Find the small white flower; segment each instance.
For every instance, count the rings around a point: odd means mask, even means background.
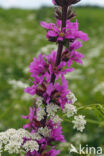
[[[39,108],[43,103],[43,101],[42,97],[38,97],[36,101],[36,104]]]
[[[63,121],[57,114],[56,116],[52,118],[53,122],[55,123],[59,123]]]
[[[46,110],[48,114],[48,116],[54,116],[57,111],[59,108],[58,106],[53,103],[51,103],[47,105]]]
[[[1,132],[0,135],[0,142],[4,144],[6,144],[8,141],[8,136],[4,133],[6,132]]]
[[[77,110],[75,106],[71,104],[67,103],[66,103],[63,111],[66,115],[68,118],[73,116],[73,115],[77,113]]]
[[[73,93],[71,91],[68,95],[67,93],[67,97],[68,101],[71,101],[73,105],[77,100],[77,99]]]
[[[39,150],[39,146],[37,142],[32,140],[28,141],[23,145],[23,147],[27,152],[29,151],[33,152],[34,150],[38,151]]]
[[[2,132],[0,134],[0,142],[4,143],[2,144],[7,144],[9,141],[11,136],[15,135],[16,134],[16,130],[11,128],[11,129],[6,130],[8,131]]]
[[[19,143],[14,141],[10,141],[7,145],[6,143],[4,150],[7,151],[8,151],[9,154],[13,154],[14,153],[19,154],[20,150],[20,144]]]
[[[16,130],[12,128],[10,129],[9,129],[5,132],[9,135],[14,135],[16,132]]]
[[[51,130],[49,129],[48,128],[47,126],[43,128],[44,127],[42,127],[38,129],[38,133],[44,136],[45,137],[49,137],[50,135]]]
[[[30,138],[31,137],[31,133],[30,133],[26,130],[21,128],[17,130],[17,133],[20,137],[25,138],[23,137]]]
[[[71,122],[74,123],[74,129],[78,129],[76,130],[83,132],[84,128],[85,130],[86,120],[84,118],[86,117],[82,115],[78,115],[80,116],[75,116],[73,121]]]
[[[40,121],[43,119],[44,119],[45,114],[46,115],[45,111],[43,107],[39,107],[39,109],[37,113],[37,120]]]
[[[21,146],[21,145],[23,142],[23,137],[21,136],[17,133],[16,134],[10,137],[10,139],[9,144],[11,142],[13,143],[16,142],[14,143],[19,145],[17,146]]]
[[[39,140],[41,139],[41,136],[37,133],[31,133],[31,139],[32,139],[36,140],[34,139]]]

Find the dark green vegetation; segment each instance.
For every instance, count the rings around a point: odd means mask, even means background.
[[[50,53],[51,49],[56,48],[53,43],[49,43],[45,38],[46,33],[40,26],[40,20],[50,21],[54,21],[53,14],[54,16],[54,10],[50,8],[43,8],[39,10],[22,10],[16,9],[6,10],[0,9],[0,131],[5,130],[11,127],[19,129],[18,128],[22,127],[25,122],[20,116],[28,113],[28,109],[32,104],[33,99],[31,97],[24,93],[24,85],[19,82],[17,84],[17,88],[10,84],[10,80],[14,80],[21,81],[24,83],[29,84],[29,73],[27,72],[27,68],[29,64],[36,55],[41,52]],[[104,9],[92,8],[75,8],[76,13],[79,21],[79,25],[80,29],[89,34],[90,40],[79,50],[85,54],[84,65],[82,66],[78,65],[74,65],[76,69],[73,73],[66,76],[69,81],[69,87],[78,99],[77,105],[79,109],[79,113],[85,114],[88,122],[85,130],[83,135],[79,137],[84,139],[83,140],[79,139],[79,142],[87,144],[92,147],[103,146],[104,144]],[[67,139],[67,141],[74,140],[73,144],[76,145],[77,138],[79,134],[75,136],[77,132],[73,129],[73,125],[69,121],[63,122],[64,128],[64,133]],[[68,153],[64,151],[62,155],[67,156]]]

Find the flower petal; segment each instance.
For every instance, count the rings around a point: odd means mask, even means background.
[[[57,37],[59,35],[57,33],[51,30],[47,32],[47,36],[50,37]]]

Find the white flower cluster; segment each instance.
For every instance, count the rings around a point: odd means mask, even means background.
[[[39,128],[38,131],[39,134],[45,137],[49,137],[51,132],[51,130],[46,126],[47,127],[42,128],[44,127]]]
[[[56,116],[57,111],[59,108],[59,106],[54,104],[55,103],[51,103],[46,106],[46,111],[45,113],[45,109],[43,105],[43,99],[40,97],[38,97],[36,101],[36,105],[38,106],[37,116],[37,120],[40,121],[43,119],[44,119],[44,117],[46,114],[47,111],[47,116],[52,118],[52,119],[54,123],[58,123],[62,121],[62,120],[57,114]]]
[[[55,116],[55,114],[59,108],[58,106],[53,103],[51,103],[47,105],[46,110],[48,114],[48,116],[53,116],[51,117]]]
[[[33,152],[34,150],[38,151],[39,150],[39,146],[37,142],[32,140],[27,141],[22,147],[26,150],[26,152],[30,151]]]
[[[77,109],[76,106],[72,105],[77,101],[77,99],[73,93],[71,91],[68,95],[67,93],[67,98],[69,103],[67,103],[65,104],[63,112],[65,113],[68,118],[73,116],[75,116],[73,115],[77,113]]]
[[[40,121],[43,119],[44,119],[44,117],[46,114],[44,108],[40,106],[37,113],[37,120]]]
[[[86,120],[83,118],[86,118],[82,115],[75,116],[73,115],[77,114],[77,110],[76,106],[72,105],[77,101],[77,99],[73,93],[71,91],[67,96],[67,98],[69,103],[67,103],[65,104],[63,112],[65,113],[68,118],[74,116],[74,120],[71,122],[74,123],[74,129],[78,129],[77,130],[82,132],[84,129],[86,124]]]
[[[70,100],[72,105],[73,104],[77,101],[77,99],[73,93],[71,91],[68,95],[67,93],[67,98],[69,102]]]
[[[59,123],[63,121],[58,115],[56,115],[57,112],[59,108],[59,106],[53,103],[49,103],[51,104],[48,104],[46,108],[46,112],[47,112],[49,117],[51,117],[54,123]]]
[[[54,123],[61,123],[63,120],[57,115],[52,118],[52,119]]]
[[[38,97],[36,100],[36,104],[39,108],[43,103],[43,101],[42,97]]]
[[[38,97],[36,100],[36,104],[38,108],[37,115],[37,120],[40,121],[43,119],[44,119],[44,117],[46,114],[45,110],[43,106],[43,101],[42,97]]]
[[[75,116],[73,121],[71,122],[74,123],[74,129],[78,129],[76,130],[83,132],[84,129],[86,124],[85,116],[81,115],[77,115],[79,116]]]
[[[38,151],[39,147],[38,143],[35,141],[33,140],[35,139],[39,140],[41,137],[40,138],[39,134],[35,133],[37,134],[32,134],[27,131],[23,129],[16,130],[14,129],[10,129],[8,130],[0,133],[0,152],[3,153],[1,152],[6,151],[10,154],[20,154],[25,148],[25,151],[29,151],[29,150],[33,151],[34,150]],[[24,138],[27,138],[32,140],[28,142],[28,140],[22,147],[21,145],[23,144]]]
[[[63,111],[66,115],[68,118],[73,116],[73,115],[77,113],[77,110],[75,106],[71,104],[67,103],[66,103]]]

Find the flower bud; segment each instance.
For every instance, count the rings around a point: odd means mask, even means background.
[[[64,52],[63,52],[61,60],[67,62],[69,59],[69,53],[70,52],[66,51]]]
[[[63,6],[68,4],[68,0],[52,0],[55,5]]]
[[[41,86],[38,86],[36,89],[36,91],[37,95],[42,96],[43,96],[44,92],[45,92],[45,88]]]
[[[68,19],[73,19],[71,18],[75,17],[75,13],[74,15],[72,7],[68,7],[67,18]]]
[[[78,3],[80,0],[68,0],[68,5],[70,5]]]
[[[62,20],[62,9],[60,7],[56,7],[55,16],[57,19]]]
[[[55,16],[57,19],[62,20],[62,9],[60,7],[56,7]],[[67,13],[67,19],[69,19],[69,20],[73,18],[74,16],[75,18],[75,14],[73,12],[72,6],[71,8],[69,5]]]
[[[75,4],[81,0],[52,0],[53,4],[56,5],[61,6],[68,5],[66,6],[70,5]]]

